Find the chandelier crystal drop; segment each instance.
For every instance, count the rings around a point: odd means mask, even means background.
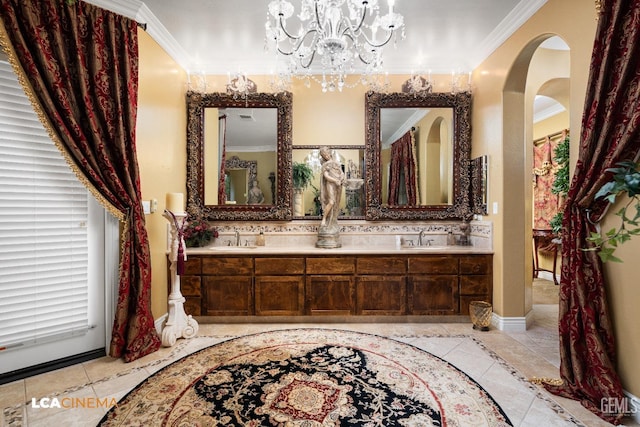
[[[268,6],[265,47],[269,49],[274,48],[277,54],[288,58],[285,74],[306,79],[313,79],[322,85],[323,91],[341,90],[348,86],[346,80],[348,74],[361,74],[356,84],[371,81],[372,77],[382,73],[382,57],[383,47],[389,43],[397,32],[404,38],[404,17],[394,11],[394,0],[388,0],[388,10],[382,14],[377,0],[301,0],[299,13],[294,17],[294,6],[288,0],[272,0]],[[321,80],[312,74],[322,74]],[[297,25],[298,29],[292,29]]]

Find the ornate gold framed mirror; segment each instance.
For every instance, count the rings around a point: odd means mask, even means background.
[[[365,216],[367,220],[460,219],[468,217],[471,212],[469,163],[471,147],[471,95],[467,93],[428,93],[420,94],[367,92],[365,101],[366,141],[365,161],[367,173],[366,178],[366,201]]]
[[[291,198],[292,95],[288,92],[274,94],[258,93],[235,97],[225,93],[207,93],[187,92],[187,211],[190,215],[199,216],[209,220],[288,220],[292,217]],[[259,203],[250,203],[249,192],[255,184],[265,199]]]

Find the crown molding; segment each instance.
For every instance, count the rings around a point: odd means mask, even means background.
[[[134,20],[141,24],[146,24],[146,31],[167,53],[173,59],[184,69],[188,70],[189,61],[189,56],[185,50],[180,46],[166,28],[143,2],[136,0],[84,0],[88,3],[92,4]]]
[[[542,7],[548,0],[521,0],[518,4],[501,22],[489,35],[483,42],[477,52],[472,68],[474,69],[488,57],[500,46]]]

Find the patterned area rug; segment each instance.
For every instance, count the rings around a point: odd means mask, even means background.
[[[148,378],[122,399],[101,421],[100,425],[260,426],[321,427],[350,425],[359,426],[512,426],[511,422],[491,396],[466,374],[436,356],[404,343],[374,335],[355,332],[323,329],[296,329],[261,333],[240,337],[206,348],[177,361]]]

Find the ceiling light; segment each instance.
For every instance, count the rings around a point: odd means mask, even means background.
[[[294,6],[288,0],[273,0],[269,3],[267,21],[265,25],[267,48],[272,45],[278,54],[288,58],[286,74],[308,79],[312,78],[322,84],[323,91],[341,90],[347,85],[346,78],[347,74],[360,74],[359,83],[367,84],[374,77],[382,73],[382,48],[389,43],[399,29],[404,39],[404,25],[403,16],[394,11],[394,0],[388,0],[388,10],[381,15],[377,0],[301,0],[300,12],[293,18]],[[314,74],[322,74],[322,79],[315,78]],[[297,25],[299,30],[292,30]]]

